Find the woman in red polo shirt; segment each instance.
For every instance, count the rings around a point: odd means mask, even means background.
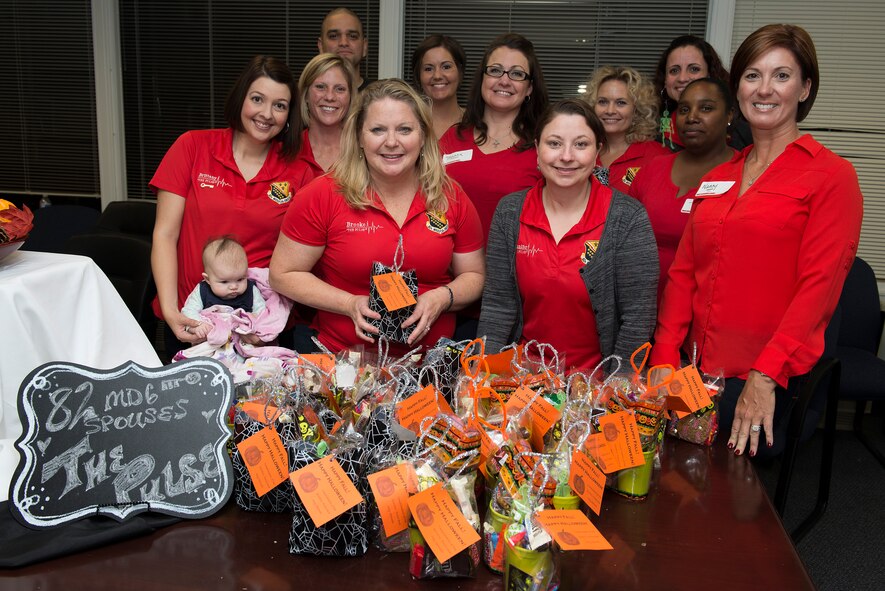
[[[235,236],[245,249],[250,267],[267,267],[285,214],[293,194],[303,183],[307,173],[305,167],[295,161],[301,138],[301,119],[295,80],[285,63],[273,57],[255,56],[239,76],[225,103],[224,115],[229,127],[224,129],[189,131],[180,136],[165,155],[150,183],[158,198],[152,250],[152,268],[157,290],[154,311],[167,325],[166,351],[170,356],[185,344],[192,345],[203,340],[190,331],[200,323],[181,314],[180,310],[194,286],[202,280],[202,250],[209,239],[227,234]]]
[[[459,186],[446,176],[433,135],[429,109],[416,92],[400,80],[391,79],[374,82],[361,92],[356,108],[344,127],[341,157],[330,173],[304,187],[286,215],[270,267],[271,287],[296,301],[318,309],[312,325],[324,346],[334,351],[373,340],[379,331],[367,320],[380,317],[367,306],[373,260],[390,265],[401,238],[404,252],[403,269],[415,269],[418,281],[417,307],[402,326],[414,326],[408,345],[432,345],[442,336],[452,337],[455,321],[453,312],[475,300],[481,292],[484,275],[483,252],[484,241],[475,208]]]
[[[607,142],[597,156],[597,169],[595,173],[602,183],[626,193],[637,173],[655,156],[669,153],[658,143],[653,141],[657,122],[657,102],[651,85],[636,69],[625,67],[603,66],[594,73],[587,85],[585,98],[605,127]]]
[[[684,146],[676,125],[676,107],[683,91],[691,81],[702,78],[712,78],[728,84],[729,73],[722,63],[716,50],[704,39],[691,35],[683,35],[674,39],[661,55],[655,71],[654,85],[661,102],[661,114],[656,141],[673,151],[680,151]],[[728,144],[738,150],[752,143],[749,127],[744,119],[738,116],[734,120],[728,134]]]
[[[311,179],[326,173],[337,160],[340,153],[341,135],[344,123],[355,99],[355,75],[350,62],[335,54],[323,53],[310,60],[302,72],[298,82],[302,119],[306,126],[302,136],[302,145],[297,157],[309,171]]]
[[[674,257],[692,208],[693,196],[703,176],[716,166],[730,159],[736,152],[726,144],[727,133],[734,109],[730,91],[726,83],[718,79],[702,78],[689,83],[681,94],[676,111],[676,125],[686,148],[678,153],[659,156],[651,160],[636,176],[628,192],[646,207],[656,238],[660,264],[659,297],[666,283],[666,276]]]
[[[654,236],[644,208],[633,199],[599,182],[593,175],[598,150],[605,145],[606,131],[587,103],[579,99],[567,99],[552,105],[539,122],[537,137],[538,165],[543,178],[531,188],[504,197],[495,212],[488,243],[487,274],[478,332],[493,352],[512,342],[536,340],[554,345],[568,368],[591,370],[604,357],[614,354],[627,358],[636,348],[648,340],[654,328],[658,269]]]
[[[824,334],[856,252],[862,217],[862,197],[853,166],[799,130],[798,124],[809,113],[819,87],[819,71],[813,42],[807,32],[793,25],[768,25],[752,33],[737,50],[731,68],[731,88],[752,131],[754,144],[706,175],[696,193],[693,211],[670,271],[661,305],[652,362],[678,364],[682,343],[696,344],[702,370],[712,373],[722,371],[727,379],[720,405],[720,429],[729,434],[728,446],[740,455],[748,447],[751,456],[784,440],[774,435],[789,406],[790,396],[784,389],[798,387],[795,378],[809,372],[824,351]]]

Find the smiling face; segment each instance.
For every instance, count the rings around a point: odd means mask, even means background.
[[[506,74],[497,79],[484,73],[482,81],[482,97],[486,107],[499,112],[514,112],[519,110],[526,97],[532,93],[532,84],[530,80],[518,81],[513,81]],[[531,75],[528,59],[522,52],[506,47],[498,47],[490,55],[486,66],[496,66],[508,71],[515,69],[519,69]]]
[[[683,92],[678,104],[676,112],[676,128],[683,143],[687,150],[701,152],[709,151],[725,144],[727,136],[727,127],[732,117],[720,89],[714,84],[705,81],[693,84]]]
[[[560,188],[586,186],[595,164],[598,148],[597,139],[584,118],[576,114],[558,114],[541,131],[537,147],[539,168],[548,185]]]
[[[320,53],[334,53],[349,61],[358,72],[359,63],[366,57],[368,45],[359,19],[345,12],[336,12],[326,17],[322,26],[322,33],[318,41],[318,49]]]
[[[408,103],[390,98],[383,98],[372,103],[368,106],[360,134],[360,142],[370,174],[376,180],[384,179],[388,181],[417,174],[416,164],[422,148],[424,139],[419,120],[412,108]]]
[[[341,126],[347,113],[350,102],[350,92],[344,72],[338,67],[333,67],[315,79],[308,90],[307,99],[311,124],[316,123],[326,126]]]
[[[448,50],[440,46],[428,50],[421,59],[420,74],[421,87],[426,95],[435,101],[443,101],[456,95],[461,78],[461,74],[452,56]]]
[[[291,95],[289,88],[285,85],[274,81],[268,77],[264,76],[256,79],[249,87],[241,112],[241,123],[244,133],[256,143],[267,143],[282,131],[287,122],[289,114]]]
[[[692,45],[675,48],[667,58],[665,73],[664,86],[666,92],[671,99],[678,101],[686,85],[693,80],[709,76],[709,69],[700,50]]]
[[[796,119],[799,102],[805,100],[809,95],[811,84],[809,79],[803,80],[801,68],[794,55],[788,50],[778,46],[764,53],[747,67],[741,75],[737,95],[739,107],[753,130],[773,131],[792,130],[797,127]]]
[[[603,123],[607,136],[612,139],[625,135],[632,125],[635,109],[635,104],[628,92],[627,84],[621,80],[611,79],[601,84],[598,90],[594,111]]]

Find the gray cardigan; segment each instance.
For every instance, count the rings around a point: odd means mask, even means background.
[[[660,272],[655,239],[645,208],[634,199],[613,189],[613,196],[597,251],[591,260],[580,270],[596,319],[602,357],[614,354],[626,359],[652,336],[656,321],[657,285]],[[496,352],[502,347],[520,339],[523,327],[522,308],[516,277],[516,250],[520,226],[520,216],[528,189],[505,196],[497,207],[491,224],[486,257],[487,268],[478,332],[479,336],[485,335],[487,351]],[[562,309],[559,321],[569,322],[568,311]]]

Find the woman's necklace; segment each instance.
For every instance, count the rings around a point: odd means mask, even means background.
[[[489,138],[492,142],[493,148],[497,148],[502,144],[502,140],[513,137],[512,130],[513,129],[509,129],[507,134],[499,139],[494,137],[489,134],[487,134]]]
[[[750,164],[748,159],[744,166],[744,174],[748,176],[749,178],[747,185],[748,187],[753,185],[754,183],[770,165],[772,161],[768,161],[764,163],[761,169],[754,175],[749,175],[750,168]],[[757,159],[754,152],[754,164],[758,164],[758,157]]]

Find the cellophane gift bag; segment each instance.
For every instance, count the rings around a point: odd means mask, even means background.
[[[380,294],[378,282],[373,278],[392,273],[400,276],[414,299],[418,297],[418,278],[414,269],[404,271],[400,268],[404,259],[402,241],[401,236],[394,257],[394,265],[389,267],[378,261],[372,263],[372,279],[370,279],[369,308],[380,315],[380,319],[368,319],[369,323],[379,330],[378,336],[393,342],[405,344],[413,331],[417,323],[405,328],[401,327],[403,323],[414,311],[416,303],[393,310],[389,310]],[[380,283],[380,289],[395,289],[389,282],[383,279]]]

